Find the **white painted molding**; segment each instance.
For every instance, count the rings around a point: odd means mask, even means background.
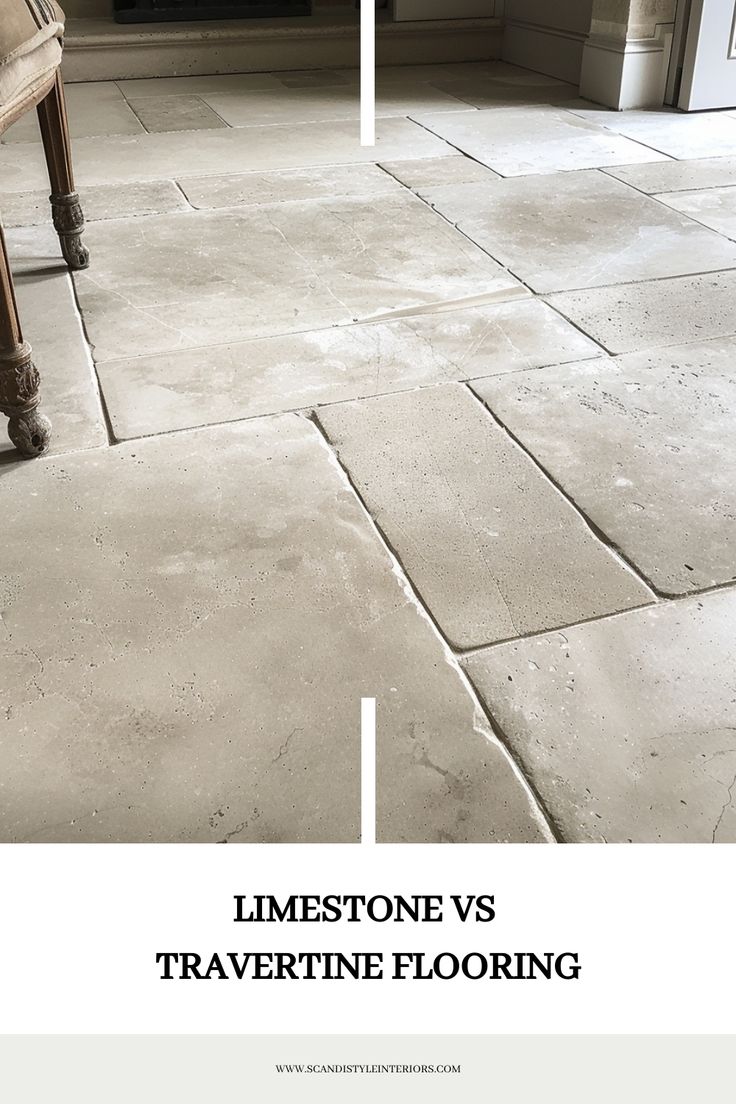
[[[587,36],[583,33],[507,18],[505,22],[505,27],[502,58],[509,62],[577,85],[580,79],[583,51]]]
[[[674,27],[671,23],[658,26],[656,38],[625,40],[602,35],[590,35],[583,51],[580,91],[582,97],[617,110],[661,106],[665,101],[667,79]]]

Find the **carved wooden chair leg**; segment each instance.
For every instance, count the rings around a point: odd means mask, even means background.
[[[37,110],[51,187],[50,199],[54,226],[59,236],[63,256],[70,269],[78,270],[86,268],[89,263],[89,253],[80,240],[84,227],[84,218],[74,183],[64,90],[61,75],[57,72],[55,82],[47,96],[37,105]]]
[[[20,325],[4,235],[0,225],[0,410],[9,418],[8,431],[11,440],[22,455],[31,459],[47,450],[51,431],[50,421],[38,411],[39,397],[39,374],[31,358],[31,348],[23,339]]]

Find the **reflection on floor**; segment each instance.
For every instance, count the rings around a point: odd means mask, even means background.
[[[48,224],[43,160],[33,119],[16,124],[0,147],[0,216],[6,226],[25,328],[43,376],[45,408],[56,428],[52,456],[24,465],[3,445],[0,470],[4,531],[1,588],[0,838],[4,841],[356,841],[359,831],[359,697],[379,699],[378,830],[382,841],[736,841],[736,456],[731,429],[736,396],[736,113],[607,112],[579,99],[571,86],[497,62],[381,70],[376,149],[359,146],[357,73],[345,71],[151,79],[69,86],[67,98],[93,265],[70,284]]]

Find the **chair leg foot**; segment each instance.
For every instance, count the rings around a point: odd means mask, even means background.
[[[71,270],[83,270],[89,266],[89,253],[81,239],[85,223],[78,195],[74,192],[66,195],[52,194],[50,198],[54,226],[59,238],[63,257]]]
[[[24,458],[31,458],[41,455],[48,449],[51,433],[51,423],[39,410],[39,374],[31,358],[30,346],[23,342],[12,354],[0,354],[0,410],[9,418],[8,433],[12,442]]]

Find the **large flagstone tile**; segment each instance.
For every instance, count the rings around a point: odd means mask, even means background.
[[[415,197],[397,186],[398,195],[382,197],[379,205],[368,199],[287,203],[255,208],[234,208],[91,223],[84,237],[95,261],[87,271],[74,276],[97,362],[313,329],[483,296],[505,299],[529,296],[516,280]],[[31,259],[47,255],[52,232],[45,228],[23,228],[10,231],[13,253]]]
[[[242,172],[440,156],[454,152],[444,141],[403,117],[378,120],[376,147],[361,146],[357,120],[318,123],[219,129],[198,132],[148,133],[128,137],[82,138],[74,143],[75,171],[78,185],[117,184],[238,172]],[[0,192],[39,188],[46,185],[46,172],[42,151],[38,142],[0,148]]]
[[[420,194],[427,188],[442,185],[494,180],[499,176],[486,166],[463,155],[405,161],[395,161],[384,163],[381,167],[406,186]]]
[[[198,209],[211,209],[234,206],[254,206],[299,200],[367,197],[375,197],[400,193],[396,181],[374,163],[321,168],[295,169],[261,173],[256,172],[185,178],[179,184],[191,205]]]
[[[69,129],[72,139],[102,135],[135,135],[143,132],[143,127],[114,82],[91,82],[67,85],[65,89],[67,103]],[[3,134],[2,143],[13,144],[23,142],[40,142],[40,135],[35,110],[25,114]]]
[[[660,194],[656,197],[659,201],[704,225],[732,239],[736,238],[736,187],[728,186],[689,192],[678,191]]]
[[[152,181],[139,184],[117,185],[99,185],[84,188],[80,197],[86,222],[117,218],[136,217],[160,213],[187,210],[188,204],[181,191],[173,181]],[[51,220],[48,188],[43,190],[15,193],[10,192],[0,195],[0,217],[5,228],[36,225],[48,225]]]
[[[14,284],[25,337],[32,346],[33,360],[41,375],[42,410],[52,421],[51,453],[61,453],[107,445],[108,440],[90,354],[74,299],[70,276],[58,261],[56,266],[30,276],[19,271]],[[0,421],[0,464],[18,457],[6,434],[6,422],[4,416]],[[8,537],[6,519],[2,519],[4,548]]]
[[[405,591],[386,552],[315,428],[303,419],[289,417],[0,468],[4,539],[1,651],[4,680],[0,723],[0,838],[5,841],[348,842],[359,838],[360,695],[378,698],[378,831],[380,840],[422,842],[540,841],[549,838],[531,799],[433,628]]]
[[[736,270],[697,275],[562,293],[550,296],[550,303],[612,353],[625,353],[656,346],[677,345],[690,341],[736,335]]]
[[[577,87],[563,82],[544,84],[532,81],[525,83],[517,81],[505,83],[495,79],[474,78],[469,80],[440,79],[433,82],[434,86],[464,102],[480,109],[488,109],[529,105],[545,105],[558,104],[570,101],[577,96]]]
[[[455,646],[465,648],[518,636],[646,603],[652,596],[646,587],[596,538],[578,514],[473,397],[461,385],[449,385],[322,409],[318,417],[367,505],[442,629]]]
[[[148,133],[159,132],[187,131],[223,128],[227,125],[203,99],[197,96],[188,95],[184,96],[172,96],[131,98],[128,102]]]
[[[358,86],[284,89],[277,91],[230,93],[202,93],[203,99],[220,117],[233,127],[245,127],[358,119],[360,115],[360,99]],[[404,116],[425,112],[468,111],[468,105],[460,99],[428,84],[410,88],[376,89],[376,116]]]
[[[609,174],[648,194],[736,185],[736,156],[728,157],[723,156],[685,161],[670,161],[657,164],[626,166],[604,170]]]
[[[736,808],[733,801],[736,766],[736,593],[732,590],[662,605],[535,638],[488,649],[466,660],[465,666],[564,838],[570,842],[703,843],[736,842]]]
[[[559,172],[636,162],[665,160],[664,156],[567,111],[551,107],[522,107],[501,112],[493,110],[475,111],[462,114],[424,114],[414,116],[418,122],[463,152],[487,165],[504,177],[511,177]]]
[[[736,413],[736,337],[657,350],[476,382],[472,386],[584,512],[662,594],[680,594],[736,580],[736,447],[732,430]]]
[[[671,110],[633,110],[617,112],[603,109],[581,109],[576,107],[570,110],[586,121],[600,125],[611,131],[641,143],[656,151],[677,159],[705,158],[736,155],[736,120],[720,112],[685,114]]]
[[[409,317],[392,322],[336,328],[292,335],[103,363],[98,367],[107,409],[117,438],[129,438],[200,425],[342,401],[453,380],[459,380],[599,355],[600,349],[548,307],[533,299],[478,308]]]
[[[449,185],[423,191],[425,198],[443,215],[538,292],[585,288],[736,267],[736,245],[611,177],[595,172],[561,173],[552,188],[543,176],[476,184]]]
[[[237,74],[190,75],[177,77],[137,78],[116,81],[118,88],[126,98],[131,98],[189,95],[200,95],[210,92],[237,92],[249,90],[278,89],[282,87],[281,74],[273,73],[246,73]]]

